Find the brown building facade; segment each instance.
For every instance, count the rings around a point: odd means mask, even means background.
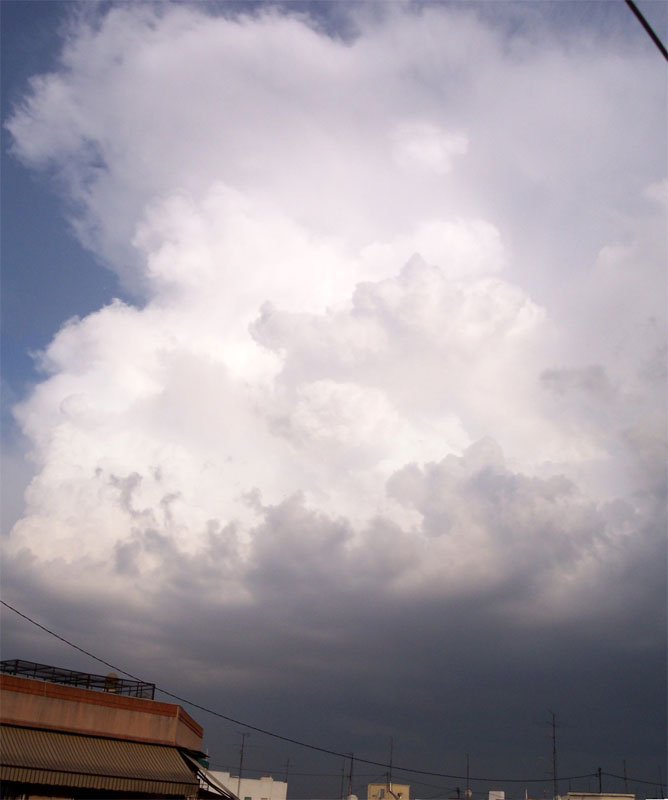
[[[119,682],[104,676],[87,676],[99,680],[91,682],[105,688],[99,690],[32,678],[6,672],[7,662],[3,662],[4,672],[0,673],[0,776],[3,798],[109,798],[113,797],[194,798],[200,794],[197,759],[201,757],[203,729],[180,706],[117,693]],[[56,679],[73,681],[84,674],[52,668]],[[25,665],[31,662],[11,662]]]

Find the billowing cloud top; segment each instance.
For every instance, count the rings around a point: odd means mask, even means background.
[[[67,321],[40,357],[43,378],[15,410],[36,466],[22,516],[6,539],[6,557],[20,575],[37,574],[40,585],[158,615],[159,599],[176,588],[189,605],[262,610],[277,598],[292,609],[291,627],[317,598],[365,597],[368,610],[392,602],[449,602],[475,597],[508,624],[527,625],[609,613],[608,583],[661,553],[665,495],[665,203],[663,89],[651,54],[618,40],[552,37],[546,20],[511,35],[469,6],[350,10],[355,35],[337,38],[299,14],[260,8],[257,13],[217,16],[200,6],[120,6],[73,24],[56,71],[34,79],[29,93],[8,122],[15,152],[26,165],[58,174],[80,241],[119,274],[138,304],[113,303],[84,318]]]

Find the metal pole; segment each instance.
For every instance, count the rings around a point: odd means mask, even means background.
[[[392,773],[393,751],[393,737],[390,737],[390,748],[389,769],[388,778],[389,788],[389,792],[392,793]]]
[[[552,751],[553,773],[553,796],[554,800],[558,797],[557,761],[556,729],[556,717],[554,712],[549,712],[552,718],[551,722],[552,732]]]
[[[247,731],[240,734],[242,739],[241,744],[240,752],[239,773],[238,778],[237,797],[240,797],[240,787],[242,776],[243,762],[244,758],[245,738],[250,735]]]

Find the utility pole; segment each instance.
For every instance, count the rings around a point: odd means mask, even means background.
[[[348,796],[353,795],[353,781],[354,759],[354,755],[352,752],[350,755],[350,766],[348,784]]]
[[[341,800],[344,800],[344,787],[345,765],[345,759],[341,767],[341,775],[340,792],[340,796]]]
[[[598,793],[602,795],[602,770],[600,766],[599,766],[597,771],[598,777]]]
[[[467,752],[466,757],[466,789],[465,794],[466,798],[471,798],[471,792],[469,784],[469,755]]]
[[[553,785],[553,798],[556,800],[558,796],[557,757],[556,728],[556,717],[554,712],[550,711],[551,719],[551,726],[552,732],[551,736],[552,740],[552,763]]]
[[[288,758],[286,762],[285,775],[285,780],[286,784],[288,783],[289,771],[290,762],[290,758]]]
[[[237,791],[237,797],[240,797],[240,787],[242,776],[243,763],[244,757],[245,741],[246,737],[251,733],[245,732],[240,733],[241,737],[240,757],[239,768],[238,782]]]

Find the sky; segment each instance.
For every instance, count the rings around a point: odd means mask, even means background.
[[[609,790],[623,791],[623,764],[638,796],[656,797],[666,776],[666,279],[666,62],[623,2],[415,3],[90,3],[2,2],[3,236],[2,584],[4,601],[98,657],[229,718],[340,754],[331,756],[253,731],[245,743],[244,774],[283,774],[289,758],[291,798],[338,798],[345,753],[355,753],[354,791],[383,774],[392,744],[395,771],[416,798],[446,797],[462,784],[468,754],[474,797],[504,787],[508,797],[551,796],[551,711],[556,715],[560,789],[594,790],[600,766]],[[107,668],[2,608],[2,655],[99,673]],[[185,705],[202,726],[213,767],[237,768],[242,726]],[[666,41],[666,5],[639,3]]]

